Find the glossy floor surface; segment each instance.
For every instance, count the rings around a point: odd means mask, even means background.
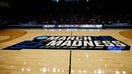
[[[87,50],[68,50],[70,49],[62,50],[50,50],[30,49],[25,49],[21,50],[0,50],[0,74],[132,74],[132,52],[130,51],[120,51],[96,50],[91,50],[93,51]],[[104,35],[104,36],[108,35],[113,37],[131,46],[132,46],[132,35],[128,32],[127,32],[127,36],[129,36],[129,38],[128,38],[118,32],[124,31],[129,31],[127,30],[38,30],[32,29],[28,30],[24,29],[19,30],[17,29],[12,31],[26,31],[26,34],[22,35],[19,37],[3,42],[0,43],[0,47],[1,49],[15,44],[21,42],[25,40],[32,40],[34,37],[47,35],[50,36],[95,36]],[[10,36],[11,35],[2,36],[0,33],[0,40],[5,40],[9,38]],[[11,33],[15,35],[17,33]],[[10,35],[10,31],[8,31],[9,33]]]

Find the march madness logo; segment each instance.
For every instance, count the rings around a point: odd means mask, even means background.
[[[6,48],[5,49],[13,50],[26,49],[71,49],[75,50],[73,49],[80,50],[129,50],[130,48],[131,47],[126,44],[122,42],[117,40],[114,38],[110,36],[39,36],[35,38],[31,41],[24,41],[20,43],[14,45]]]

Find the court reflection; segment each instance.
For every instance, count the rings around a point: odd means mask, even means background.
[[[20,51],[0,51],[0,56],[2,56],[4,57],[1,57],[0,62],[0,74],[8,74],[6,73],[13,74],[41,74],[45,73],[52,74],[68,74],[69,72],[69,51],[67,50],[57,50],[59,51],[53,50],[43,50],[45,51],[39,50],[40,51],[36,50],[24,50]]]
[[[132,67],[132,53],[129,51],[123,51],[119,53],[111,51],[95,51],[97,50],[93,51],[78,50],[74,50],[73,52],[72,50],[72,59],[71,74],[130,74],[132,73],[131,69],[132,69],[131,65]]]

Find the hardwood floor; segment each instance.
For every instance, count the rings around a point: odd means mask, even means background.
[[[70,49],[62,50],[49,50],[31,49],[25,49],[21,50],[0,50],[0,74],[132,74],[132,52],[130,51],[117,51],[99,50],[74,50],[68,50]],[[46,36],[44,35],[51,36],[96,36],[100,36],[98,35],[107,36],[105,35],[111,36],[131,46],[132,46],[132,41],[131,39],[126,37],[119,33],[119,32],[124,31],[122,32],[126,31],[127,35],[132,36],[130,30],[129,31],[130,33],[127,32],[128,30],[83,30],[42,30],[36,29],[38,30],[32,29],[21,29],[21,31],[25,31],[26,33],[24,35],[11,40],[5,41],[0,43],[0,47],[1,49],[15,44],[21,42],[25,40],[31,40],[35,37],[40,36]],[[7,39],[4,35],[3,37],[0,33],[1,42],[4,38]],[[13,37],[15,34],[15,33],[11,33]],[[11,31],[8,31],[9,35],[10,33]]]

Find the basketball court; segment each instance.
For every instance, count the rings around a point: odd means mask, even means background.
[[[100,29],[96,30],[92,29],[85,30],[67,29],[69,30],[63,29],[64,30],[59,29],[57,30],[51,29],[53,30],[48,29],[42,30],[44,29],[8,29],[4,30],[0,30],[0,74],[131,74],[132,72],[132,57],[131,48],[130,49],[130,50],[115,51],[105,50],[85,50],[79,49],[75,50],[69,49],[31,49],[11,50],[2,50],[5,48],[21,42],[27,40],[31,40],[38,36],[111,36],[116,39],[125,43],[131,47],[131,45],[132,47],[132,30],[130,29]]]

